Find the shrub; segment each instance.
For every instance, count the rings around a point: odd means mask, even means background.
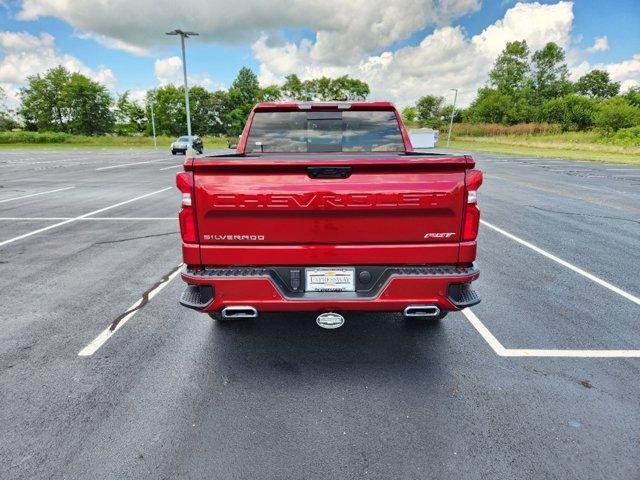
[[[591,127],[594,123],[597,110],[597,105],[595,101],[585,97],[573,95],[566,95],[566,96],[545,101],[538,109],[538,118],[542,121],[562,125],[563,130],[583,130]]]
[[[531,122],[534,118],[534,110],[526,92],[510,95],[505,94],[495,89],[487,88],[482,88],[478,91],[478,95],[472,103],[462,114],[463,118],[467,121],[474,123],[499,123],[512,125],[522,123]]]
[[[623,94],[623,96],[630,105],[640,108],[640,87],[636,86],[630,88],[624,96]]]
[[[453,127],[453,131],[456,135],[477,137],[514,135],[521,136],[539,134],[556,134],[562,132],[562,127],[556,124],[542,123],[525,123],[514,125],[506,125],[494,123],[454,123]]]
[[[478,91],[478,95],[468,109],[466,119],[472,122],[487,122],[493,124],[504,123],[508,123],[508,112],[511,105],[511,101],[509,97],[494,89],[483,88]]]
[[[64,143],[70,139],[72,135],[60,132],[41,132],[19,131],[17,132],[0,132],[0,144],[32,143],[37,144],[60,143]]]
[[[601,128],[606,132],[614,132],[624,128],[632,127],[640,124],[640,109],[631,105],[622,97],[615,97],[604,101],[600,104],[600,108],[595,117],[595,125]]]
[[[617,143],[628,146],[640,146],[640,126],[633,126],[635,127],[624,128],[617,131],[611,138]]]

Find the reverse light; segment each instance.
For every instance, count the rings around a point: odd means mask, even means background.
[[[464,224],[463,228],[462,241],[471,241],[476,239],[479,231],[480,211],[477,205],[477,191],[481,185],[483,180],[483,175],[481,171],[477,170],[469,170],[467,173],[466,183],[467,187],[466,196],[466,200],[464,215]]]
[[[192,172],[179,172],[176,176],[176,184],[182,195],[182,207],[179,213],[179,221],[182,240],[186,243],[197,243],[197,233],[195,213],[192,203],[193,183],[193,176]]]

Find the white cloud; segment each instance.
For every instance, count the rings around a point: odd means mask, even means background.
[[[640,81],[640,53],[636,53],[632,58],[618,63],[602,64],[595,65],[594,68],[602,68],[609,72],[613,81],[625,81],[631,79],[637,82]]]
[[[640,53],[636,53],[632,58],[620,62],[604,64],[604,63],[590,64],[588,61],[584,61],[571,69],[571,76],[574,80],[594,69],[604,70],[609,72],[611,80],[621,82],[621,92],[626,92],[630,87],[640,86]]]
[[[133,102],[137,103],[140,105],[144,105],[146,98],[147,90],[141,89],[135,89],[127,91],[129,92],[129,94],[128,99]]]
[[[603,36],[601,37],[597,37],[595,38],[593,46],[588,48],[586,51],[589,53],[591,53],[607,51],[609,48],[607,36]]]
[[[414,32],[431,25],[442,25],[459,16],[480,9],[480,0],[300,0],[293,2],[289,0],[246,0],[235,2],[224,0],[184,0],[178,4],[173,0],[114,0],[107,2],[103,0],[84,0],[80,2],[65,0],[23,0],[18,18],[22,20],[33,20],[47,16],[57,17],[67,22],[77,29],[109,46],[130,51],[133,45],[142,51],[157,45],[173,44],[175,40],[163,34],[178,27],[200,32],[200,37],[196,41],[234,43],[254,42],[261,32],[273,33],[288,29],[301,29],[318,32],[310,56],[315,62],[326,62],[345,65],[395,42],[406,39]]]
[[[121,40],[103,35],[87,32],[78,32],[74,35],[82,39],[90,39],[110,49],[121,50],[138,56],[149,55],[150,53],[148,49],[139,47]]]
[[[280,0],[247,0],[231,3],[221,0],[185,0],[178,5],[172,0],[110,0],[84,0],[78,3],[67,0],[23,0],[18,18],[29,21],[50,15],[68,22],[84,38],[90,38],[106,46],[138,55],[150,54],[158,46],[175,44],[175,37],[166,37],[165,32],[179,27],[200,32],[200,37],[191,38],[189,42],[251,44],[254,55],[260,64],[259,75],[262,84],[279,83],[288,73],[296,73],[302,77],[350,75],[368,82],[372,89],[371,99],[390,99],[404,106],[427,92],[451,96],[450,87],[459,88],[461,105],[468,104],[485,81],[496,57],[508,41],[526,39],[533,52],[553,40],[565,49],[573,78],[595,68],[603,68],[625,86],[640,82],[637,56],[618,63],[591,66],[588,55],[609,50],[607,36],[596,37],[591,48],[578,49],[573,31],[573,1],[563,1],[553,4],[519,2],[508,9],[504,16],[475,36],[470,36],[460,27],[451,25],[456,18],[480,8],[480,0]],[[161,84],[182,84],[181,62],[179,56],[156,59],[155,74]],[[395,48],[398,43],[429,27],[436,28],[417,45]],[[206,74],[191,74],[188,81],[211,89],[222,88]],[[315,32],[315,36],[294,42],[285,40],[283,29]],[[46,37],[17,39],[19,51],[30,42],[46,44]],[[92,75],[102,74],[108,81],[109,69],[102,69]]]
[[[112,70],[102,66],[95,70],[91,69],[74,56],[59,52],[55,47],[55,38],[46,32],[37,36],[24,32],[11,32],[5,31],[0,33],[0,83],[7,93],[9,103],[12,108],[16,106],[18,101],[17,95],[20,87],[26,84],[28,76],[41,73],[51,68],[61,65],[71,71],[81,73],[105,85],[111,89],[115,88],[117,82]]]
[[[313,54],[317,45],[307,40],[276,46],[269,46],[269,38],[263,35],[253,46],[254,55],[260,62],[260,78],[263,83],[276,81],[288,73],[297,72],[303,79],[323,75],[333,76],[347,74],[365,81],[372,87],[371,99],[391,99],[402,105],[414,102],[416,98],[429,93],[451,96],[450,88],[460,88],[459,102],[463,105],[468,104],[475,95],[477,88],[484,83],[496,57],[508,41],[526,39],[532,51],[541,48],[550,40],[566,48],[570,42],[573,15],[571,2],[560,2],[554,5],[544,5],[537,3],[519,3],[507,11],[503,19],[499,20],[477,35],[469,38],[461,28],[446,26],[437,28],[416,46],[403,47],[395,51],[363,57],[354,66],[348,67],[340,63],[318,62]]]
[[[183,85],[183,78],[182,61],[177,55],[162,59],[156,59],[154,67],[154,73],[161,85],[173,84],[179,86]],[[224,89],[224,85],[211,79],[208,74],[189,74],[188,77],[189,86],[198,85],[210,90],[215,90]]]
[[[180,58],[175,56],[163,59],[156,59],[154,67],[154,72],[159,82],[164,85],[167,84],[180,84],[183,78],[182,73],[182,62]]]

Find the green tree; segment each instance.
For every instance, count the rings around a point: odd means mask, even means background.
[[[441,115],[445,121],[450,121],[453,110],[453,104],[449,104],[444,106],[441,110]],[[465,112],[460,108],[456,108],[453,121],[456,123],[461,122]]]
[[[553,42],[549,42],[540,50],[535,52],[532,57],[533,69],[532,70],[536,104],[549,99],[564,96],[571,92],[572,87],[568,77],[568,69],[565,63],[565,56],[564,52],[558,45]]]
[[[285,82],[281,89],[284,96],[290,100],[301,101],[361,101],[366,99],[370,92],[369,85],[360,80],[351,78],[347,75],[335,78],[323,77],[301,81],[297,75],[293,74],[285,77]]]
[[[364,82],[357,79],[352,79],[347,75],[346,75],[330,80],[330,96],[323,100],[332,101],[330,100],[341,101],[362,101],[366,99],[370,92],[369,86]]]
[[[70,74],[64,67],[60,66],[51,69],[42,75],[38,74],[27,78],[27,86],[21,89],[21,106],[18,112],[24,119],[27,129],[45,131],[68,131],[68,124],[70,117],[70,109],[63,95],[66,86],[70,80]]]
[[[528,81],[528,76],[530,71],[529,60],[529,49],[525,40],[507,43],[504,49],[497,58],[492,70],[490,71],[489,76],[490,85],[496,88],[501,94],[512,95],[517,91],[524,89]]]
[[[137,133],[141,133],[146,130],[147,116],[144,107],[137,103],[129,99],[129,91],[126,91],[118,97],[115,107],[115,123],[114,132],[119,135],[131,135]]]
[[[89,135],[101,135],[112,131],[114,124],[114,114],[111,109],[113,101],[106,87],[79,73],[72,73],[63,93],[65,99],[69,106],[71,117],[69,123],[69,133]]]
[[[640,108],[640,87],[634,86],[636,87],[631,87],[624,96],[623,96],[628,103],[633,106],[636,107]]]
[[[305,89],[305,85],[299,78],[296,74],[290,74],[285,77],[285,81],[281,88],[282,93],[284,97],[291,100],[304,101],[310,101],[313,99],[307,95],[309,94]]]
[[[19,125],[17,121],[12,117],[12,112],[7,108],[6,103],[6,94],[3,88],[0,86],[0,131],[8,131],[18,127]]]
[[[594,98],[604,99],[616,96],[620,90],[620,82],[612,82],[608,72],[603,70],[595,69],[580,77],[574,85],[574,89],[578,93]]]
[[[207,135],[215,133],[215,125],[217,116],[215,99],[213,93],[208,91],[201,86],[194,86],[189,89],[190,109],[192,128],[193,135]]]
[[[70,133],[94,135],[107,133],[113,128],[114,120],[114,115],[111,110],[112,100],[106,87],[79,73],[71,73],[63,67],[59,66],[51,69],[42,75],[36,75],[28,77],[27,86],[21,89],[22,104],[19,113],[24,118],[27,128],[31,130],[54,131],[62,131]]]
[[[225,114],[225,124],[227,125],[228,135],[236,136],[241,133],[250,112],[254,105],[260,101],[261,97],[261,91],[257,77],[249,68],[243,66],[234,80],[228,92],[227,102],[227,106]]]
[[[608,132],[614,132],[620,129],[640,125],[640,108],[632,106],[623,97],[614,97],[609,99],[605,100],[600,103],[599,110],[595,116],[595,125]]]
[[[211,94],[212,113],[213,121],[211,128],[211,133],[214,135],[228,135],[227,114],[229,108],[228,91],[219,90]]]
[[[469,107],[467,115],[469,120],[474,123],[501,123],[505,124],[509,123],[509,111],[512,106],[512,102],[510,96],[496,89],[488,88],[481,88],[476,98]]]
[[[276,102],[282,98],[282,93],[279,87],[275,85],[271,85],[261,89],[260,96],[260,101],[265,102]]]
[[[441,112],[445,97],[432,95],[427,95],[419,98],[415,106],[418,121],[422,126],[437,127],[443,122],[441,118],[442,114]]]
[[[417,110],[415,106],[408,106],[403,109],[402,110],[402,117],[405,123],[408,124],[413,124],[416,122],[417,114]]]
[[[571,94],[564,97],[550,99],[543,102],[538,111],[538,120],[542,122],[553,123],[562,125],[563,130],[583,130],[593,126],[598,108],[597,102],[595,100],[581,96]]]
[[[156,130],[158,134],[177,136],[186,134],[186,123],[184,97],[183,88],[179,88],[171,84],[147,91],[147,105],[153,102]],[[151,127],[149,122],[147,129],[148,133]]]

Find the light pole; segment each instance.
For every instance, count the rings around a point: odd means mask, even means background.
[[[450,143],[451,134],[452,130],[452,126],[455,113],[455,108],[457,99],[458,89],[453,88],[455,89],[449,89],[455,92],[454,100],[453,105],[450,122],[447,141],[447,147],[449,147]]]
[[[181,39],[182,57],[184,84],[185,97],[186,111],[187,127],[188,131],[188,136],[192,136],[191,127],[190,113],[189,102],[189,97],[187,81],[186,65],[185,46],[185,39],[191,36],[195,36],[199,35],[198,33],[189,31],[186,32],[180,29],[176,29],[170,32],[166,32],[167,35],[180,35]]]
[[[156,135],[155,122],[153,106],[153,96],[150,100],[151,117],[152,121],[152,128],[154,143],[154,149],[157,150],[157,142]]]

